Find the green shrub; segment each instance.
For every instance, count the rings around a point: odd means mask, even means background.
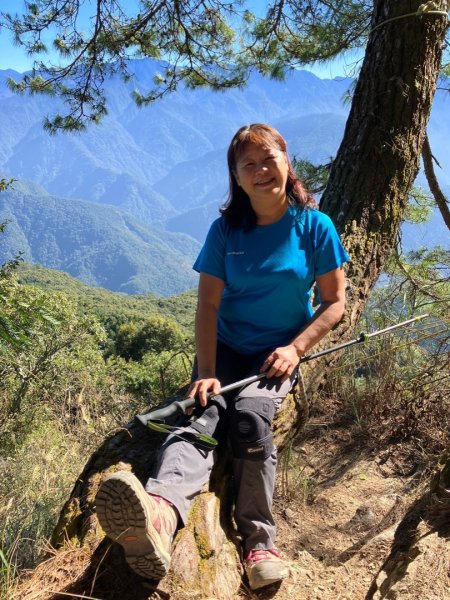
[[[117,378],[123,382],[124,389],[144,399],[150,405],[154,405],[174,394],[177,390],[189,380],[191,373],[192,357],[183,351],[177,352],[164,351],[159,353],[149,352],[145,354],[140,362],[131,361],[127,362],[119,357],[114,357],[109,360],[109,364],[114,371]]]
[[[160,353],[164,351],[173,351],[182,350],[185,337],[181,329],[176,322],[171,319],[154,315],[147,318],[141,323],[134,321],[127,322],[119,326],[117,331],[115,345],[116,353],[124,359],[137,361],[141,360],[146,353]]]

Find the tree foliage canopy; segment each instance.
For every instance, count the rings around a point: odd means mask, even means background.
[[[127,80],[131,77],[128,59],[135,57],[150,57],[162,61],[150,90],[135,90],[134,96],[138,104],[149,103],[176,89],[181,82],[192,88],[204,86],[219,89],[244,85],[252,67],[272,77],[282,77],[288,67],[329,59],[346,50],[363,46],[370,27],[372,3],[367,0],[341,0],[331,3],[326,0],[273,0],[265,3],[262,17],[248,10],[245,0],[230,2],[219,0],[142,0],[134,13],[116,0],[100,0],[91,6],[86,0],[37,0],[25,3],[24,14],[2,13],[1,25],[11,30],[16,44],[24,47],[29,54],[42,58],[35,61],[33,70],[17,82],[10,79],[10,88],[18,92],[43,93],[61,96],[67,105],[64,112],[46,120],[45,125],[49,131],[82,129],[92,122],[99,122],[108,110],[103,85],[108,76],[119,74]],[[53,61],[54,56],[58,56],[57,65]]]
[[[141,360],[145,353],[150,352],[158,353],[168,350],[176,350],[181,348],[183,344],[183,333],[175,321],[155,315],[147,318],[143,323],[139,323],[130,321],[119,326],[116,337],[116,353],[128,360]]]
[[[161,73],[155,76],[155,88],[144,94],[136,92],[138,102],[149,102],[175,89],[181,80],[191,87],[203,85],[219,88],[237,85],[244,81],[239,65],[230,67],[237,38],[229,22],[236,15],[232,3],[218,0],[189,0],[184,2],[147,0],[141,2],[137,12],[126,11],[117,0],[100,0],[93,5],[93,14],[88,14],[90,24],[85,31],[88,2],[76,0],[38,0],[27,4],[23,15],[4,14],[5,25],[13,31],[16,44],[23,45],[30,54],[45,54],[51,51],[59,56],[59,65],[55,67],[50,60],[36,61],[34,71],[17,84],[11,83],[11,87],[20,92],[57,94],[66,101],[68,112],[46,121],[47,129],[54,130],[60,128],[71,130],[83,128],[90,122],[98,122],[106,113],[106,99],[103,92],[103,84],[106,77],[119,73],[126,79],[130,76],[127,60],[134,56],[144,56],[162,60]]]

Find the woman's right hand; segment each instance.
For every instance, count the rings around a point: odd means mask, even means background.
[[[216,378],[201,378],[196,380],[192,382],[188,392],[187,397],[192,398],[198,397],[200,402],[201,406],[206,406],[210,395],[217,395],[220,393],[221,387],[220,381]]]

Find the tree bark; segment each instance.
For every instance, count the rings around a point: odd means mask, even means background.
[[[447,24],[447,15],[402,16],[416,12],[421,4],[420,0],[377,0],[374,4],[372,27],[343,139],[330,173],[330,178],[321,202],[321,209],[330,215],[340,232],[351,259],[347,272],[349,282],[347,315],[337,331],[343,335],[357,323],[367,299],[396,241],[411,186],[418,172],[421,151],[437,82]],[[448,11],[449,1],[435,2],[437,10]]]
[[[420,155],[436,85],[447,21],[443,15],[429,14],[396,18],[417,11],[420,0],[375,0],[372,27],[343,140],[331,170],[329,182],[322,199],[321,209],[332,217],[349,252],[347,308],[345,316],[326,342],[344,341],[350,338],[371,291],[396,241],[409,190],[418,171]],[[88,595],[107,600],[151,597],[155,589],[145,588],[127,568],[117,547],[104,540],[95,516],[94,498],[103,473],[120,468],[131,468],[141,480],[145,480],[151,469],[156,440],[137,424],[133,424],[105,442],[89,461],[62,512],[53,540],[58,549],[53,558],[36,569],[32,578],[22,589],[17,597],[36,600],[63,598],[56,591]],[[240,584],[240,571],[237,548],[230,518],[231,499],[226,455],[222,456],[211,482],[209,491],[197,498],[186,528],[179,533],[176,539],[171,573],[158,586],[158,597],[212,597],[224,600],[235,597]],[[304,415],[299,398],[290,396],[275,425],[275,439],[280,447],[299,430]],[[316,392],[332,359],[331,355],[305,370],[306,386],[309,395]],[[440,0],[436,7],[447,12],[450,1]]]

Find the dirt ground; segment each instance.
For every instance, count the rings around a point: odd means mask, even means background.
[[[309,429],[322,428],[322,433],[311,436],[292,449],[288,469],[281,464],[275,503],[279,547],[289,562],[291,574],[283,583],[254,593],[244,587],[241,597],[249,599],[342,600],[450,600],[450,551],[449,522],[436,526],[427,519],[425,485],[417,485],[390,448],[369,452],[364,445],[351,440],[348,431],[328,431],[326,425],[311,422]]]
[[[181,590],[175,579],[163,579],[156,587],[136,585],[136,576],[123,579],[125,571],[113,567],[123,563],[123,558],[116,556],[118,563],[112,560],[119,548],[104,550],[93,559],[90,553],[71,546],[55,555],[54,561],[45,561],[36,571],[35,576],[15,598],[22,600],[80,598],[132,600],[220,600],[234,594],[234,600],[450,600],[450,490],[430,485],[430,473],[421,475],[405,444],[382,443],[349,424],[317,417],[310,420],[304,432],[290,450],[280,454],[274,507],[278,530],[277,543],[289,565],[289,576],[281,583],[253,592],[243,582],[238,592],[234,592],[240,579],[234,565],[236,549],[231,543],[233,560],[225,564],[222,583],[214,588],[225,592],[211,597],[199,596],[198,588],[190,593]],[[214,524],[215,496],[205,493],[205,512],[202,522]],[[183,565],[198,564],[186,553],[185,561],[177,559]],[[110,558],[111,564],[96,581],[99,570]],[[67,587],[67,576],[72,573],[75,586]],[[186,526],[186,531],[195,547],[194,535]],[[439,494],[430,494],[430,489],[440,489]],[[188,553],[190,545],[179,544]],[[54,592],[62,587],[67,591]]]

